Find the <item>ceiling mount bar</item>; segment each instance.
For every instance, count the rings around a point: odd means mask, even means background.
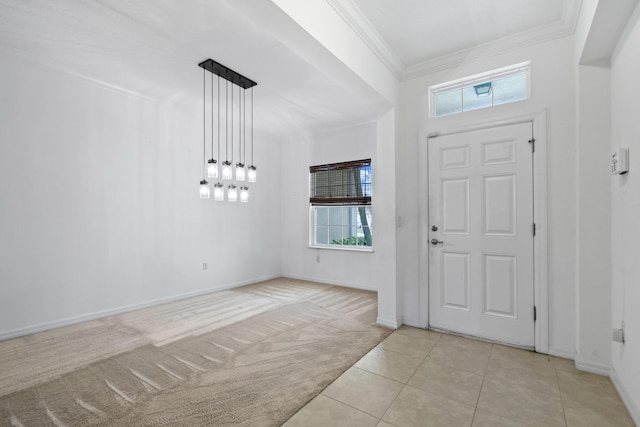
[[[252,80],[221,64],[211,59],[207,59],[199,64],[198,65],[204,69],[208,70],[212,73],[217,75],[238,86],[242,87],[244,89],[248,89],[258,84]]]

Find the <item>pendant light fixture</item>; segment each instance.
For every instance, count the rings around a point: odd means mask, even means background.
[[[216,159],[214,159],[213,152],[214,154],[213,143],[213,127],[214,123],[213,116],[213,111],[214,107],[213,102],[214,102],[213,98],[213,74],[211,74],[211,157],[208,161],[207,170],[207,178],[218,178],[218,164]]]
[[[239,191],[233,180],[241,183],[247,180],[251,182],[256,182],[256,168],[253,164],[253,143],[254,139],[253,126],[253,87],[257,83],[210,59],[209,59],[198,64],[202,69],[212,73],[211,78],[211,158],[206,161],[206,73],[203,76],[203,114],[205,122],[203,126],[203,158],[205,162],[203,179],[200,183],[200,198],[210,198],[210,192],[209,185],[205,177],[232,181],[225,190],[225,185],[219,182],[214,185],[213,192],[214,201],[224,201],[226,192],[228,202],[236,202],[239,196],[241,202],[246,203],[249,199],[249,190],[247,186],[241,184]],[[245,168],[246,154],[247,123],[246,118],[246,89],[251,89],[251,166]],[[221,122],[221,103],[220,78],[225,79],[225,160],[220,166]],[[213,74],[218,75],[217,106],[217,160],[214,154],[214,113]],[[236,103],[234,101],[234,86],[238,86],[237,109],[238,107],[237,121],[238,129],[237,138],[234,137],[234,111]],[[234,144],[237,139],[238,148],[238,161],[234,164]],[[231,82],[231,95],[229,98],[229,86]],[[231,152],[229,157],[229,147]]]
[[[248,187],[244,186],[241,186],[240,189],[240,202],[247,203],[249,200],[249,191]]]
[[[214,186],[214,200],[217,201],[224,201],[224,188],[223,184],[217,182]]]
[[[243,107],[242,113],[243,117],[242,136],[242,152],[242,157],[243,161],[246,161],[246,89],[243,93]],[[240,202],[245,203],[249,202],[249,188],[244,185],[240,187]],[[245,173],[244,164],[240,164],[240,166],[242,171],[241,175],[242,179],[238,176],[238,181],[244,181],[245,177]],[[236,169],[237,171],[240,169]]]
[[[220,122],[220,75],[218,75],[217,82],[217,158],[220,159],[220,135],[221,131]],[[214,201],[224,201],[224,186],[219,182],[214,185]],[[216,164],[216,178],[220,175]],[[211,75],[213,76],[213,72]],[[213,116],[212,119],[213,122]]]
[[[233,131],[234,115],[234,89],[232,85],[231,90],[231,109],[230,107],[231,115],[231,157],[229,179],[233,179],[234,144],[234,135]],[[237,202],[237,191],[236,187],[233,183],[228,186],[227,195],[227,200],[230,202]]]
[[[203,110],[204,114],[203,121],[203,160],[207,159],[206,158],[206,133],[205,135],[206,127],[206,94],[205,92],[206,74],[203,69]],[[200,188],[199,192],[200,198],[207,199],[210,197],[210,190],[207,182],[204,176],[206,173],[206,168],[203,172],[203,178],[200,182]]]
[[[237,187],[233,184],[229,184],[227,193],[228,201],[230,202],[236,202],[238,197]]]
[[[242,104],[243,106],[242,98],[240,95],[240,91],[239,89],[238,106],[238,111],[239,145],[239,160],[236,164],[236,170],[235,168],[236,176],[236,181],[241,182],[245,181],[245,170],[242,155],[243,128],[242,123],[243,125]]]
[[[253,130],[254,126],[253,104],[254,106],[253,97],[253,87],[251,87],[251,164],[248,168],[247,179],[249,183],[255,183],[257,179],[257,169],[254,163],[254,159],[253,155],[254,149],[254,134]]]
[[[210,191],[207,180],[204,180],[204,179],[200,181],[200,190],[199,195],[200,193],[200,198],[206,199],[210,198]]]

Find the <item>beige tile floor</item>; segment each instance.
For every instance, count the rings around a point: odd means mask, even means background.
[[[409,327],[401,327],[372,350],[283,425],[287,427],[342,426],[356,427],[451,426],[598,426],[635,426],[610,380],[606,377],[577,371],[572,361],[508,347]]]

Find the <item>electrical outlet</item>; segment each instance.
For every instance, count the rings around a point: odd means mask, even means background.
[[[202,265],[202,269],[204,270],[208,270],[208,266],[207,262],[203,262]]]
[[[612,338],[614,342],[624,343],[625,342],[624,331],[625,326],[624,321],[623,321],[620,329],[613,329],[612,334]]]
[[[316,257],[316,262],[319,263],[320,263],[320,257],[318,254]]]

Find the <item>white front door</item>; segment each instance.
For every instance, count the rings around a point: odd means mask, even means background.
[[[532,123],[523,123],[437,137],[429,139],[429,319],[430,327],[466,334],[530,348],[534,348],[534,264],[533,188]]]

